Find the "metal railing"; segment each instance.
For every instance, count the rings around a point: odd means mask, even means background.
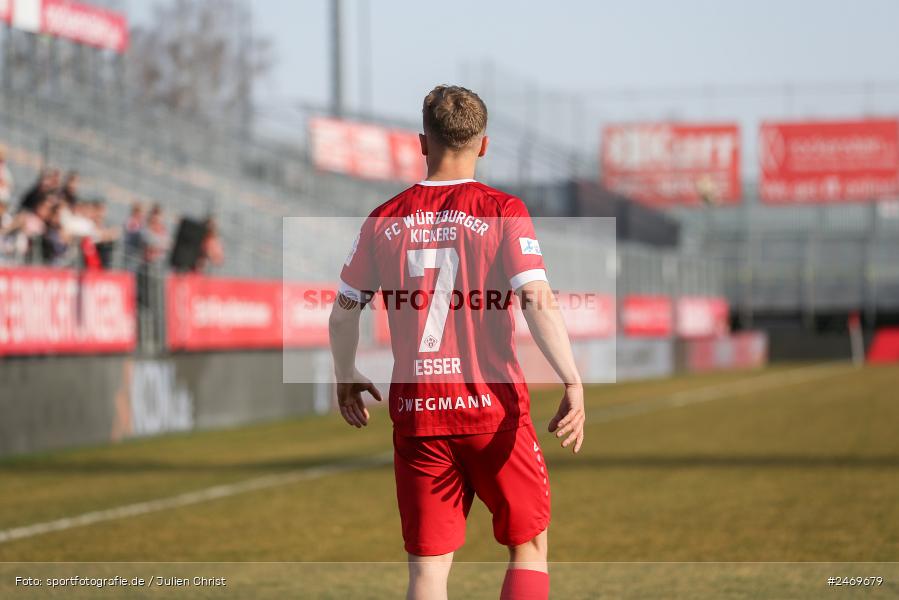
[[[741,206],[703,209],[682,209],[675,212],[684,224],[687,245],[706,255],[719,257],[723,268],[724,289],[744,322],[749,323],[759,314],[799,314],[808,319],[823,314],[862,310],[870,320],[883,312],[895,313],[899,307],[899,218],[889,216],[884,208],[888,203],[799,206],[767,206],[760,203],[750,185],[749,194]]]
[[[226,128],[216,131],[177,117],[98,103],[32,97],[22,92],[0,90],[0,139],[28,151],[34,159],[29,167],[20,169],[19,185],[35,176],[38,163],[45,158],[59,167],[79,169],[85,177],[89,194],[97,193],[110,199],[109,221],[123,223],[129,202],[136,198],[161,203],[168,213],[200,216],[206,212],[215,212],[227,256],[221,274],[251,277],[280,277],[282,269],[281,217],[290,215],[361,216],[405,186],[398,183],[372,183],[314,171],[301,146],[247,139]],[[690,252],[671,251],[667,253],[634,245],[622,245],[618,253],[618,288],[631,293],[721,293],[722,287],[718,262]],[[487,179],[507,171],[509,177],[526,178],[541,176],[568,177],[577,172],[567,151],[498,118],[492,121],[493,126],[517,131],[517,136],[497,136],[492,147],[493,164],[485,164]],[[319,263],[314,255],[306,257],[312,278],[319,279],[336,276],[334,264]],[[346,236],[330,236],[342,256],[356,231],[347,230]],[[558,284],[566,287],[566,280],[578,281],[566,274]],[[261,167],[249,176],[247,168]],[[498,168],[497,162],[506,162],[508,167]]]

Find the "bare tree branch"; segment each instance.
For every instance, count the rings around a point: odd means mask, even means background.
[[[131,89],[139,101],[149,106],[159,106],[210,122],[229,121],[237,125],[249,125],[256,85],[270,72],[273,62],[273,45],[271,40],[256,35],[252,27],[252,14],[245,0],[167,0],[156,5],[150,25],[132,31],[132,47],[127,56],[127,69]]]

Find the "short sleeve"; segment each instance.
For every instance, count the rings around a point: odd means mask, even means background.
[[[370,216],[364,222],[352,245],[341,272],[339,292],[346,297],[359,302],[364,302],[376,292],[380,285],[378,276],[376,259],[374,253],[374,219]]]
[[[504,209],[502,223],[503,229],[502,252],[504,269],[512,289],[516,290],[527,283],[539,280],[547,281],[546,272],[541,250],[531,218],[524,203],[519,198],[511,198]]]

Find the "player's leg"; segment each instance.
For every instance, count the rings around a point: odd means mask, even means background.
[[[409,583],[407,598],[419,600],[446,599],[447,581],[452,562],[453,552],[464,544],[466,517],[473,499],[473,492],[452,456],[448,442],[443,438],[418,438],[401,436],[394,433],[395,458],[394,463],[397,491],[405,548],[409,556]]]
[[[447,583],[454,553],[450,553],[434,556],[421,556],[412,554],[408,554],[409,582],[407,593],[407,600],[447,600]]]
[[[547,530],[544,530],[532,539],[522,544],[513,546],[509,546],[510,558],[509,569],[523,569],[548,572],[547,566],[548,540]]]
[[[550,519],[550,490],[546,468],[534,429],[530,424],[491,434],[466,436],[458,440],[456,455],[461,457],[466,476],[493,515],[493,527],[496,540],[510,549],[510,562],[503,588],[502,598],[545,600],[548,596],[549,578],[547,571],[547,529]]]
[[[549,593],[549,580],[547,560],[548,544],[547,530],[544,530],[532,539],[522,544],[509,546],[510,560],[499,599],[503,600],[547,600]]]

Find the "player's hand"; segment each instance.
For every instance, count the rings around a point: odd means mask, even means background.
[[[362,392],[367,392],[378,401],[382,400],[379,389],[367,378],[356,370],[351,381],[337,381],[337,394],[338,404],[341,414],[348,424],[360,428],[368,425],[369,414],[362,397]]]
[[[564,438],[561,445],[564,449],[573,444],[573,453],[579,453],[584,437],[585,412],[584,405],[583,387],[579,384],[566,384],[565,392],[556,415],[549,421],[548,430],[555,433],[557,438]]]

